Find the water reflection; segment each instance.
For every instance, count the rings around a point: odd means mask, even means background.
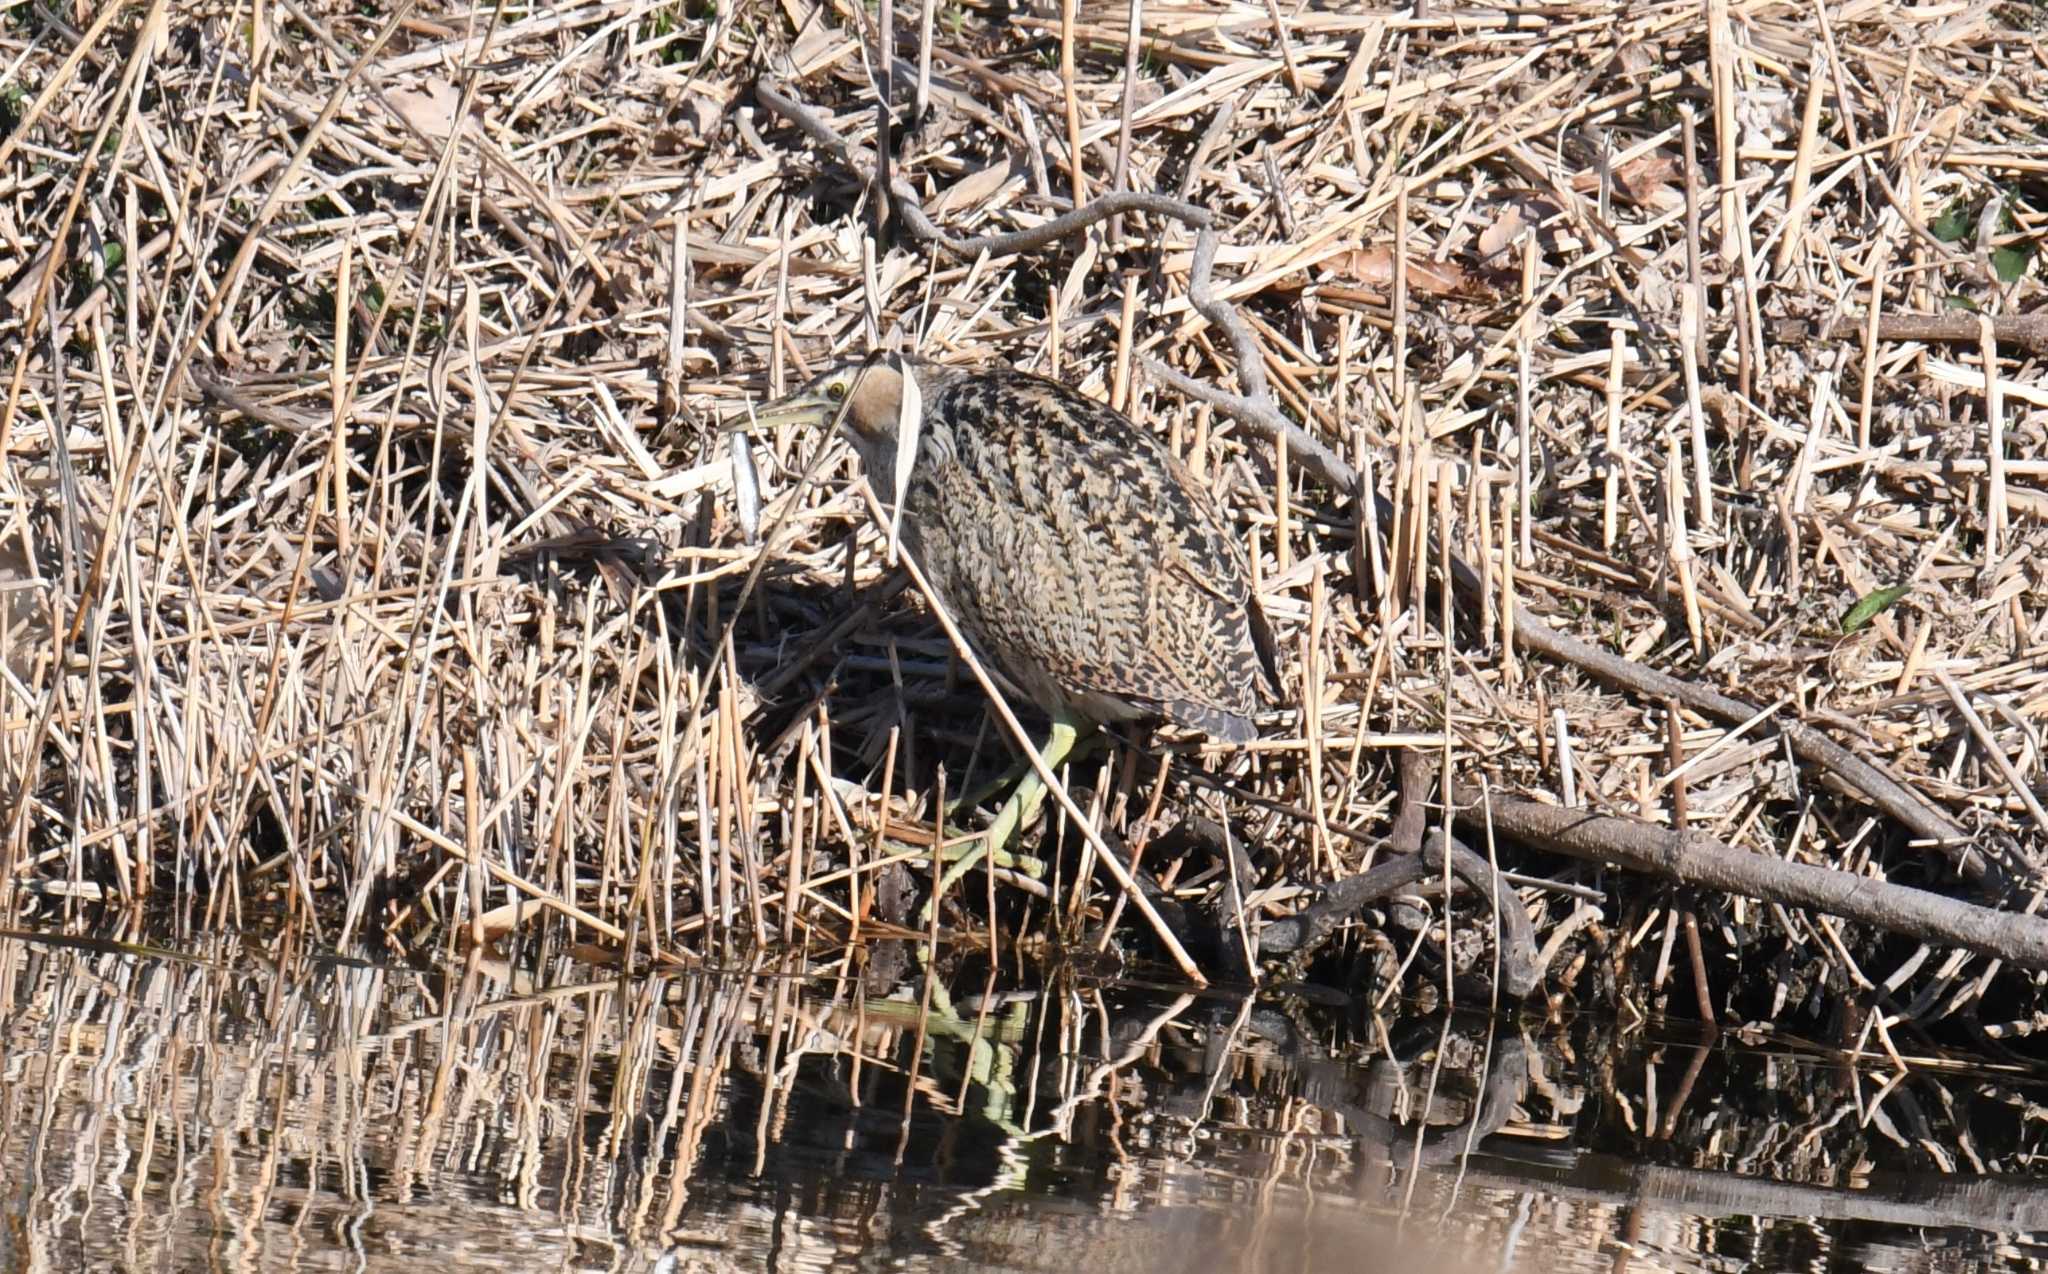
[[[867,998],[863,981],[761,970],[630,980],[577,980],[581,965],[511,987],[479,964],[447,974],[277,954],[253,940],[223,939],[189,955],[96,941],[14,935],[0,940],[0,1266],[10,1269],[952,1269],[1281,1270],[2031,1268],[2031,1233],[2048,1229],[2048,1194],[2031,1183],[2044,1103],[2035,1077],[1920,1062],[1902,1079],[1796,1054],[1481,1018],[1401,1020],[1363,1012],[1108,985],[954,989],[910,977],[910,999]]]

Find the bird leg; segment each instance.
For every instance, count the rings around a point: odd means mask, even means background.
[[[1024,770],[1014,790],[986,833],[946,870],[928,908],[962,877],[990,854],[1003,855],[1019,831],[1037,812],[1048,792],[1037,771],[1028,758],[1023,762]],[[1050,735],[1038,755],[1047,771],[1055,770],[1074,755],[1085,731],[1093,732],[1088,723],[1060,708],[1054,713]]]
[[[1017,826],[1023,826],[1046,794],[1029,756],[1017,760],[995,778],[948,801],[946,812],[948,819],[958,819],[1000,792],[1014,790],[1026,794],[1032,803],[1032,809],[1023,811],[1015,820]],[[1088,723],[1077,718],[1064,718],[1064,728],[1069,731],[1065,751],[1053,752],[1063,726],[1062,718],[1055,716],[1052,734],[1048,738],[1047,748],[1039,753],[1049,769],[1064,762],[1078,759],[1094,746],[1098,736],[1088,728]]]
[[[960,819],[966,811],[971,811],[998,793],[1010,790],[1023,781],[1025,776],[1034,773],[1029,757],[1019,759],[996,777],[983,783],[948,800],[945,812],[948,821]]]

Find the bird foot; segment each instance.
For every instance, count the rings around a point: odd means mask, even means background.
[[[1036,768],[1027,760],[1021,763],[1022,771],[1011,794],[987,830],[978,839],[959,846],[960,856],[946,869],[932,897],[927,900],[921,917],[928,919],[933,905],[984,859],[1000,867],[1023,859],[1009,851],[1021,830],[1037,814],[1048,792]],[[1048,772],[1076,756],[1081,738],[1079,722],[1063,713],[1055,715],[1052,731],[1038,758]],[[1030,859],[1040,869],[1032,875],[1042,874],[1044,863]]]

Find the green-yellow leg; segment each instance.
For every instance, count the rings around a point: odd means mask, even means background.
[[[1027,777],[1036,775],[1029,758],[1020,758],[995,778],[948,800],[946,814],[948,820],[958,819],[967,811],[973,810],[997,793],[1013,789]]]
[[[994,853],[1001,860],[1020,829],[1037,811],[1047,793],[1038,771],[1028,765],[1012,794],[986,833],[945,871],[934,899],[927,902],[927,909],[988,855]],[[1054,714],[1050,736],[1039,754],[1047,771],[1053,771],[1073,755],[1082,736],[1084,722],[1063,711]]]

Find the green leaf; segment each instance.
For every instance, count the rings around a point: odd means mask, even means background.
[[[1866,626],[1878,615],[1888,609],[1913,590],[1909,584],[1879,589],[1865,596],[1846,612],[1841,620],[1841,629],[1844,634],[1852,634]]]
[[[2032,263],[2034,253],[2032,245],[2011,245],[1994,249],[1991,254],[1992,267],[1996,276],[2001,283],[2011,284],[2024,275]]]
[[[1935,238],[1943,242],[1957,242],[1972,234],[1975,227],[1975,213],[1968,204],[1960,201],[1952,204],[1935,217],[1929,224],[1929,229]]]

